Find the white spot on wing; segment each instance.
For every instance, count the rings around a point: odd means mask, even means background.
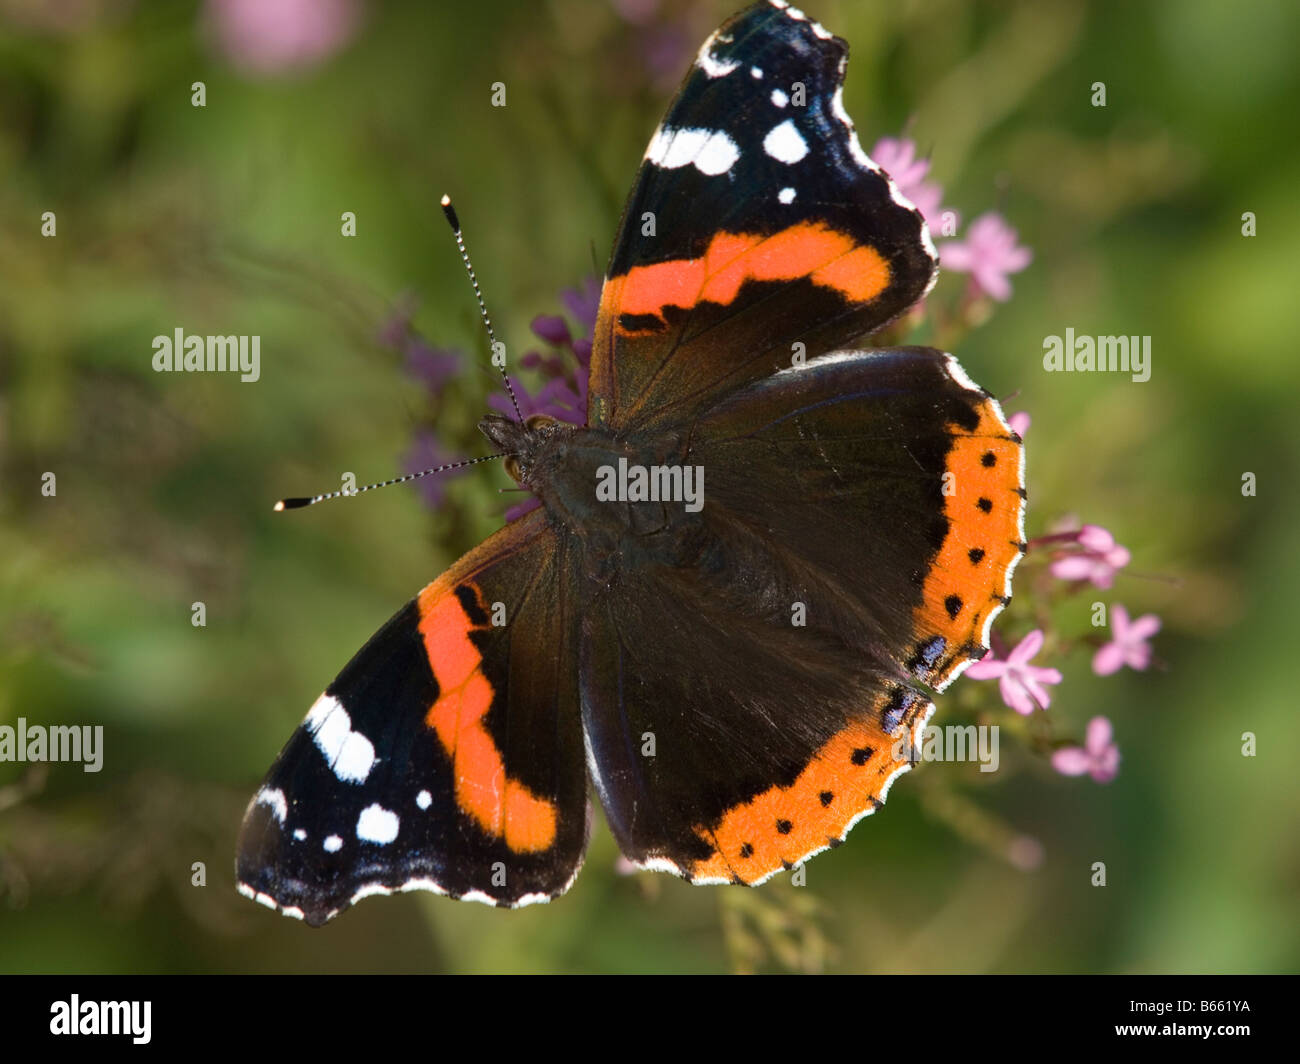
[[[756,79],[761,79],[763,75],[763,71],[757,66],[750,67],[751,76]]]
[[[772,6],[785,11],[789,18],[799,21],[808,21],[812,32],[818,37],[824,40],[831,38],[832,34],[817,22],[810,19],[801,9],[789,6],[787,0],[769,0]]]
[[[352,730],[350,716],[338,700],[324,693],[313,706],[305,721],[305,726],[311,731],[315,743],[338,778],[344,782],[362,783],[368,776],[376,759],[373,744],[362,734]]]
[[[372,804],[364,809],[359,816],[356,827],[356,835],[359,840],[383,845],[392,842],[397,836],[400,822],[396,814],[376,804]]]
[[[782,90],[777,88],[773,89],[770,97],[773,104],[779,108],[783,108],[787,106],[789,102],[789,96]]]
[[[307,837],[307,832],[301,828],[294,829],[293,836],[296,841],[304,841]]]
[[[792,187],[785,187],[780,190],[778,194],[779,201],[783,204],[789,204],[793,202],[796,196],[796,190]]]
[[[692,164],[701,172],[712,177],[727,172],[740,157],[739,148],[726,132],[702,129],[661,127],[655,134],[647,149],[645,157],[649,162],[666,169],[675,169]]]
[[[285,823],[288,811],[287,802],[283,791],[277,788],[268,788],[264,787],[257,793],[254,804],[265,805],[270,808],[275,818],[281,825]]]
[[[763,142],[763,147],[766,154],[783,163],[790,165],[797,163],[807,155],[809,150],[807,143],[794,124],[793,120],[788,119],[769,131]]]
[[[416,804],[421,810],[425,810],[429,808],[432,801],[432,797],[430,792],[426,790],[421,790],[416,797]]]
[[[323,843],[323,848],[328,852],[333,853],[339,851],[343,845],[343,841],[341,837],[337,835],[331,835],[326,837]]]
[[[704,42],[697,55],[696,65],[710,78],[716,78],[728,75],[737,69],[740,65],[739,60],[721,59],[714,55],[712,50],[714,45],[720,39],[716,33]]]

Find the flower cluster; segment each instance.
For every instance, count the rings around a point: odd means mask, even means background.
[[[1013,291],[1007,276],[1027,268],[1032,259],[1032,251],[1018,244],[1018,233],[995,211],[986,212],[972,222],[963,238],[942,239],[957,232],[961,216],[956,210],[941,207],[943,193],[940,186],[928,179],[930,161],[917,157],[915,144],[910,140],[890,137],[877,140],[870,155],[892,178],[902,194],[918,208],[931,231],[941,239],[937,246],[942,268],[952,272],[970,274],[970,294],[975,298],[986,296],[1001,303],[1009,300]]]
[[[1006,302],[1013,294],[1009,277],[1029,266],[1033,252],[1019,244],[1018,234],[998,212],[979,214],[961,234],[959,212],[943,206],[943,189],[929,178],[930,161],[918,157],[915,144],[905,138],[883,138],[874,145],[871,154],[920,211],[937,239],[941,266],[946,271],[969,275],[965,298],[956,316],[935,308],[940,323],[956,319],[957,329],[968,328],[986,319],[985,301]],[[1067,642],[1036,624],[1010,649],[994,634],[994,651],[968,668],[963,677],[975,681],[998,680],[998,692],[1004,705],[1025,718],[1051,706],[1051,688],[1061,684],[1064,675],[1055,665],[1036,662],[1046,646],[1054,653],[1064,652]],[[1049,575],[1066,594],[1088,586],[1111,591],[1117,574],[1129,564],[1132,555],[1108,530],[1096,525],[1085,525],[1030,541],[1031,557],[1047,555]],[[1123,604],[1110,606],[1110,639],[1095,648],[1091,668],[1097,676],[1110,676],[1125,667],[1144,671],[1153,660],[1149,639],[1160,629],[1160,620],[1151,613],[1131,621]],[[1118,771],[1119,754],[1108,719],[1098,716],[1089,724],[1084,746],[1059,745],[1052,757],[1053,768],[1065,775],[1089,774],[1096,782],[1108,782]],[[1030,414],[1017,411],[1007,421],[1022,440],[1030,426]],[[1051,597],[1052,588],[1032,587],[1031,594]],[[941,334],[947,343],[956,343],[952,329]],[[1035,611],[1036,616],[1050,615],[1050,611]]]
[[[1117,574],[1129,564],[1131,552],[1116,542],[1112,533],[1097,525],[1086,524],[1076,529],[1059,531],[1029,541],[1031,556],[1047,556],[1047,575],[1068,593],[1090,586],[1102,590],[1112,590]],[[999,692],[1005,705],[1023,716],[1049,708],[1052,697],[1047,687],[1061,684],[1064,675],[1055,667],[1033,663],[1046,644],[1045,630],[1036,626],[1012,648],[998,650],[1001,641],[994,635],[995,652],[968,667],[963,676],[970,680],[999,680]],[[1109,607],[1110,639],[1097,646],[1092,658],[1092,671],[1099,676],[1110,676],[1126,666],[1137,671],[1147,670],[1154,656],[1149,641],[1161,628],[1160,618],[1150,613],[1132,621],[1125,607],[1118,602]],[[1110,721],[1098,716],[1090,723],[1085,746],[1062,746],[1052,757],[1052,766],[1065,775],[1090,774],[1096,782],[1108,782],[1118,773],[1119,749],[1113,742]],[[1029,426],[1028,414],[1013,414],[1008,422],[1022,437]],[[1057,649],[1064,649],[1062,640],[1056,640]]]

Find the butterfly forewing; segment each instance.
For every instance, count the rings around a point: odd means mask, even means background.
[[[792,9],[764,2],[735,17],[707,40],[649,145],[625,211],[605,281],[596,330],[589,396],[589,421],[628,429],[684,420],[718,396],[802,358],[851,344],[912,306],[932,285],[938,263],[922,217],[863,151],[841,100],[848,45]]]
[[[585,775],[577,706],[577,649],[573,633],[573,574],[568,541],[557,536],[539,510],[497,532],[425,589],[377,633],[328,687],[284,749],[248,809],[241,834],[236,872],[241,890],[261,902],[318,925],[366,894],[422,889],[510,907],[548,899],[568,888],[581,862],[588,831]]]

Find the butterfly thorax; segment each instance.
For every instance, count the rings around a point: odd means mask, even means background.
[[[679,433],[622,436],[605,429],[580,427],[542,415],[532,415],[523,424],[490,414],[480,422],[480,429],[509,455],[505,465],[512,478],[539,497],[552,520],[581,541],[590,574],[603,580],[611,566],[688,565],[697,559],[701,543],[704,481],[703,466],[690,465],[687,445]]]

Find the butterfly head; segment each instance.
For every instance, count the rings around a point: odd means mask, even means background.
[[[497,414],[487,414],[480,421],[478,427],[505,455],[505,468],[509,475],[521,485],[529,486],[539,454],[549,441],[569,427],[557,419],[546,414],[533,414],[522,422]]]

